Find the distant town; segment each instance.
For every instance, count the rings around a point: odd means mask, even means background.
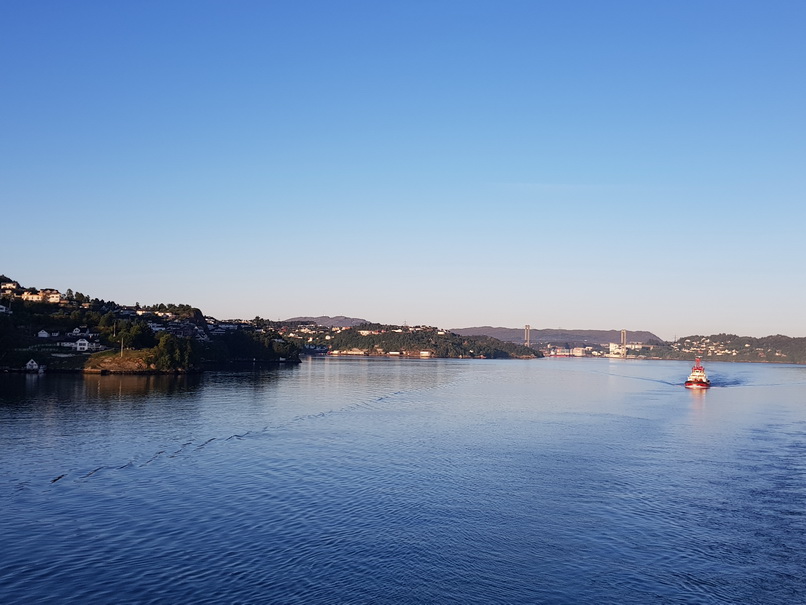
[[[68,290],[25,288],[16,281],[0,275],[0,370],[36,372],[51,371],[72,371],[110,373],[163,373],[192,372],[234,364],[292,364],[300,362],[300,356],[347,356],[360,355],[426,359],[439,357],[480,359],[537,358],[543,355],[535,349],[485,336],[468,337],[425,326],[384,326],[362,322],[358,325],[326,325],[306,320],[272,321],[257,317],[250,320],[234,319],[223,320],[203,315],[199,309],[186,304],[121,305]]]
[[[756,338],[725,334],[688,336],[666,343],[652,333],[623,330],[555,330],[549,329],[476,327],[448,329],[426,326],[391,326],[343,316],[298,317],[276,322],[256,317],[250,320],[214,318],[187,304],[123,305],[90,297],[79,292],[25,287],[5,276],[0,276],[0,368],[35,371],[45,365],[51,369],[97,371],[194,371],[205,364],[243,362],[296,363],[301,356],[377,356],[426,359],[434,357],[484,358],[596,357],[634,359],[691,359],[696,356],[717,360],[793,363],[806,363],[806,339],[778,335]]]

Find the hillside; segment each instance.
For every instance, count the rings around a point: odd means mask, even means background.
[[[281,330],[282,335],[304,349],[315,348],[318,355],[325,351],[332,355],[357,355],[380,356],[496,359],[517,358],[538,358],[542,356],[539,352],[521,345],[484,336],[472,337],[462,336],[433,327],[417,326],[413,327],[375,324],[363,324],[358,327],[333,328],[304,326],[290,327]]]
[[[316,324],[316,325],[330,328],[335,327],[353,327],[369,323],[366,319],[348,317],[340,315],[338,316],[320,316],[316,317],[308,316],[303,316],[290,318],[280,323],[287,324]]]
[[[282,339],[269,323],[258,318],[249,322],[223,323],[211,318],[207,321],[200,310],[185,304],[159,304],[148,307],[119,305],[114,302],[92,298],[69,289],[64,293],[51,289],[26,288],[4,275],[0,275],[0,371],[40,370],[43,365],[50,371],[77,371],[143,373],[170,373],[200,371],[203,367],[245,363],[299,363],[298,347]]]
[[[653,349],[651,356],[666,359],[692,359],[698,356],[708,360],[756,362],[770,362],[802,364],[806,363],[806,338],[775,335],[758,338],[723,333],[708,336],[694,335],[681,338],[667,346]]]
[[[621,330],[576,330],[550,329],[532,329],[530,336],[532,345],[557,344],[567,344],[571,346],[604,345],[621,342]],[[503,327],[481,326],[482,327],[454,328],[449,331],[466,336],[487,336],[508,342],[523,343],[524,337],[524,328],[509,328]],[[627,330],[627,342],[654,343],[660,343],[664,341],[649,331],[633,331]]]

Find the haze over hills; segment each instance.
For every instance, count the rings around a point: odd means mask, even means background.
[[[531,329],[531,340],[533,344],[544,343],[567,344],[577,346],[591,345],[595,344],[602,345],[620,342],[621,336],[621,330],[576,330],[554,329]],[[523,344],[524,332],[522,328],[515,328],[484,326],[479,327],[457,328],[448,329],[452,332],[464,336],[488,336],[506,342]],[[331,327],[353,327],[370,322],[366,319],[343,316],[303,316],[286,319],[287,322],[296,322],[315,323],[320,326]],[[648,331],[631,331],[627,330],[627,342],[654,343],[660,343],[664,341],[653,333]]]
[[[532,344],[544,343],[565,344],[575,346],[594,345],[592,344],[604,345],[621,342],[621,330],[568,330],[547,328],[549,329],[531,329],[530,338]],[[489,336],[504,341],[522,343],[524,339],[524,329],[486,326],[481,327],[459,328],[453,328],[449,331],[465,336]],[[652,343],[663,343],[662,339],[649,331],[633,331],[627,330],[627,342]]]
[[[352,327],[363,324],[370,323],[368,320],[343,316],[319,316],[318,317],[304,316],[290,318],[285,320],[285,322],[315,323],[320,326],[329,327]]]

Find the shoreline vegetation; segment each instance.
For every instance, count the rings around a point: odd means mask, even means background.
[[[324,326],[302,320],[272,321],[256,317],[251,320],[218,320],[187,304],[168,304],[124,306],[69,290],[64,294],[52,289],[25,288],[5,275],[0,275],[0,372],[73,372],[95,374],[187,374],[222,368],[291,365],[300,363],[302,355],[360,355],[417,358],[472,358],[476,359],[539,358],[543,355],[535,349],[485,336],[468,337],[426,326],[388,326],[367,323],[353,326]]]
[[[608,342],[616,331],[576,330],[534,330],[545,339],[529,347],[521,344],[522,331],[512,328],[464,328],[451,331],[428,326],[386,325],[348,317],[297,318],[275,322],[264,318],[221,320],[203,314],[201,310],[188,304],[121,305],[68,290],[64,294],[52,289],[25,288],[6,276],[0,274],[0,372],[80,372],[94,374],[190,374],[210,370],[299,364],[303,356],[374,357],[417,359],[537,359],[546,356],[571,357],[619,357],[629,359],[665,359],[752,362],[806,364],[806,339],[779,335],[756,338],[724,334],[684,337],[671,342],[662,342],[650,332],[621,332],[622,343]],[[633,337],[637,342],[627,341],[626,336]]]

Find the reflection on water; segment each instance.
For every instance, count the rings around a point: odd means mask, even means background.
[[[81,392],[74,393],[76,396],[90,398],[89,394],[92,393],[92,397],[101,400],[113,399],[119,401],[153,397],[156,393],[163,396],[172,396],[179,393],[188,394],[197,390],[201,382],[201,375],[190,374],[173,376],[153,375],[142,376],[130,375],[113,375],[109,376],[89,375],[83,377]]]
[[[116,375],[82,374],[47,375],[33,374],[0,374],[0,405],[18,404],[30,400],[56,402],[127,400],[150,398],[159,395],[170,396],[177,393],[187,393],[197,390],[202,380],[201,374],[175,375]]]
[[[683,389],[689,363],[591,360],[494,361],[314,360],[291,369],[169,377],[103,376],[0,376],[0,535],[0,602],[193,603],[244,602],[299,603],[792,603],[804,601],[806,469],[806,367],[710,364],[708,370],[720,383],[706,392]]]

